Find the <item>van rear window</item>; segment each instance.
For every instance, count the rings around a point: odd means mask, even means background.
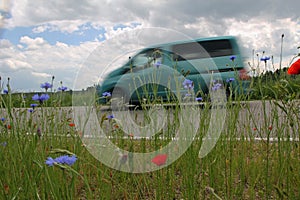
[[[229,40],[225,39],[221,40],[216,40],[206,41],[194,42],[179,44],[173,45],[172,50],[174,54],[174,59],[177,59],[178,61],[183,60],[201,59],[202,58],[217,57],[233,55],[233,51],[232,46]]]

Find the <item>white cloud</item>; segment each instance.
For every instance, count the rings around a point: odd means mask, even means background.
[[[79,2],[58,0],[48,1],[37,0],[37,1],[18,0],[13,2],[11,12],[12,18],[4,19],[7,27],[25,26],[34,26],[31,37],[27,34],[20,38],[19,44],[15,45],[6,40],[0,40],[0,59],[2,64],[6,66],[8,71],[28,70],[27,75],[31,77],[48,78],[51,73],[57,76],[62,72],[67,84],[71,84],[74,74],[79,70],[79,66],[85,65],[87,59],[94,59],[98,62],[97,71],[91,71],[93,76],[90,80],[95,81],[103,69],[117,57],[128,50],[160,41],[161,43],[180,39],[180,34],[163,37],[168,31],[161,32],[163,40],[158,38],[158,34],[149,29],[149,34],[138,37],[134,42],[126,41],[127,33],[131,31],[151,27],[159,27],[173,30],[193,38],[226,35],[237,35],[240,39],[242,48],[246,57],[251,57],[253,48],[258,54],[265,50],[268,55],[273,55],[277,64],[280,52],[281,34],[285,34],[283,46],[284,62],[286,66],[293,54],[297,52],[297,48],[300,44],[300,20],[298,13],[299,2],[295,0],[269,0],[256,2],[250,1],[238,1],[234,0],[224,1],[213,0],[209,1],[177,0],[168,1],[164,0],[140,1],[133,0],[95,1],[84,0]],[[93,28],[100,29],[105,28],[106,33],[91,41],[75,46],[60,40],[54,44],[46,41],[42,36],[34,37],[32,35],[44,33],[50,34],[54,31],[70,34],[79,33],[88,27],[82,26],[88,22]],[[101,60],[90,55],[98,53],[105,55]],[[105,37],[111,46],[106,46],[99,41]],[[121,24],[128,26],[127,27],[114,30],[113,26]],[[142,26],[134,27],[134,22],[142,23]],[[73,74],[68,76],[68,71]]]
[[[27,36],[24,36],[20,38],[20,43],[21,43],[26,45],[26,49],[29,50],[34,50],[42,48],[49,48],[50,46],[43,38],[39,37],[33,39]]]
[[[39,72],[31,72],[32,75],[36,77],[47,78],[53,77],[52,76],[52,75],[47,73]]]
[[[9,40],[3,39],[1,40],[0,41],[0,48],[3,49],[9,48],[13,46],[11,42]]]
[[[34,90],[34,88],[38,89],[41,82],[49,81],[49,77],[55,76],[66,85],[71,88],[73,84],[76,74],[79,69],[81,63],[83,63],[90,53],[94,50],[98,43],[96,42],[89,42],[83,43],[78,46],[69,45],[62,42],[58,42],[54,45],[51,45],[42,38],[31,38],[28,36],[24,36],[19,40],[25,47],[23,48],[19,48],[20,44],[15,46],[6,40],[0,40],[0,43],[6,45],[1,46],[0,51],[0,71],[2,77],[13,77],[14,86],[14,90],[18,91],[23,90]],[[27,77],[23,77],[25,73]]]
[[[39,26],[38,26],[34,28],[33,28],[32,32],[35,33],[42,33],[46,31],[51,29],[51,26],[48,24],[44,24]]]
[[[18,60],[12,59],[4,59],[6,60],[1,60],[0,63],[0,68],[2,73],[12,72],[16,71],[20,71],[26,69],[32,69],[32,67],[29,63]]]

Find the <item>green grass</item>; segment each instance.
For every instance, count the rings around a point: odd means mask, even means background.
[[[27,100],[22,104],[18,98],[12,98],[11,94],[1,96],[1,117],[6,119],[0,122],[0,199],[300,199],[299,189],[300,185],[300,154],[299,141],[284,141],[282,136],[288,136],[294,139],[299,138],[298,128],[300,124],[299,115],[299,77],[290,77],[282,73],[256,77],[253,81],[253,92],[251,96],[243,97],[236,97],[236,105],[232,105],[230,99],[227,110],[226,125],[215,147],[206,157],[200,159],[198,155],[207,129],[209,118],[201,118],[198,137],[181,157],[173,163],[157,171],[137,174],[123,172],[107,167],[92,156],[86,148],[79,136],[83,134],[71,125],[74,120],[70,109],[61,109],[70,103],[60,95],[55,94],[44,104],[40,106],[32,113],[28,113],[27,108],[33,101]],[[148,140],[136,140],[124,137],[124,134],[115,121],[106,119],[110,112],[106,110],[99,122],[109,126],[112,130],[107,134],[114,136],[113,142],[121,148],[131,150],[135,152],[145,152],[159,149],[167,144],[169,140],[163,140],[158,137]],[[263,112],[267,111],[266,106],[269,100],[277,100],[272,106],[270,115],[264,115],[264,122],[260,127],[249,113],[248,123],[237,127],[239,113],[242,109],[250,111],[250,107],[242,108],[242,102],[253,99],[261,99]],[[45,161],[49,156],[54,158],[66,154],[75,154],[78,159],[73,166],[62,165],[46,166]],[[173,123],[179,119],[175,115],[175,119],[169,118],[167,128],[159,133],[165,136],[173,136],[175,129]],[[283,114],[276,109],[279,105],[286,117],[282,124],[279,117]],[[262,141],[256,140],[258,136],[267,138]],[[277,138],[278,142],[273,142],[270,138]],[[210,110],[203,108],[204,114]]]

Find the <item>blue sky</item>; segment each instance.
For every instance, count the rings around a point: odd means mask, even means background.
[[[300,37],[300,19],[297,8],[299,2],[295,0],[282,1],[278,0],[271,0],[252,2],[231,0],[224,2],[215,0],[211,1],[147,0],[143,1],[131,0],[126,1],[118,0],[89,1],[83,0],[78,3],[71,1],[61,1],[57,0],[47,1],[38,0],[29,2],[24,0],[9,1],[5,0],[0,2],[0,75],[5,87],[5,82],[10,76],[13,92],[28,91],[41,91],[40,83],[51,81],[51,77],[55,76],[55,86],[59,88],[60,82],[72,89],[84,89],[102,80],[103,74],[119,65],[119,56],[138,48],[157,42],[171,41],[180,35],[192,38],[228,35],[233,35],[239,38],[240,45],[246,58],[252,62],[251,58],[253,51],[257,54],[262,55],[263,50],[267,56],[274,56],[275,67],[278,66],[280,51],[281,35],[284,34],[283,53],[283,66],[287,66],[293,56],[298,53],[298,49]],[[146,30],[150,33],[142,35],[139,30]],[[259,67],[259,63],[251,63],[253,67]]]
[[[105,28],[101,27],[96,29],[97,28],[92,27],[90,23],[85,23],[78,27],[78,30],[71,33],[66,32],[62,32],[59,30],[50,30],[54,28],[49,25],[49,29],[42,32],[37,32],[36,29],[40,26],[35,26],[21,27],[23,26],[14,27],[11,29],[4,29],[3,33],[1,37],[2,39],[6,39],[15,45],[19,44],[21,37],[25,35],[31,38],[35,38],[40,37],[45,39],[50,45],[54,45],[58,42],[62,42],[71,45],[78,45],[84,42],[96,40],[101,41],[105,40]]]

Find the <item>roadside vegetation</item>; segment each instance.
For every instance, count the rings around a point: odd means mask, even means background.
[[[135,174],[120,171],[107,167],[92,156],[86,148],[86,144],[81,140],[82,132],[76,128],[77,124],[72,113],[72,98],[74,93],[61,84],[59,89],[55,92],[51,91],[53,83],[42,83],[42,92],[21,94],[11,92],[10,83],[14,78],[2,80],[1,84],[0,109],[0,199],[300,199],[300,163],[299,130],[300,124],[300,75],[288,75],[285,68],[273,72],[269,71],[258,75],[252,78],[250,95],[235,97],[229,101],[226,124],[216,145],[208,155],[203,158],[198,157],[199,151],[207,130],[208,120],[202,120],[197,134],[197,138],[180,158],[171,164],[157,171]],[[99,122],[103,127],[107,125],[108,135],[114,137],[110,140],[121,148],[137,152],[145,152],[159,149],[170,141],[154,137],[148,140],[144,139],[136,139],[130,135],[125,135],[114,118],[109,111],[102,111]],[[254,117],[249,113],[248,122],[237,127],[239,113],[242,109],[250,112],[251,108],[245,101],[256,100],[261,101],[263,123],[256,122]],[[177,115],[168,121],[167,127],[158,134],[166,136],[172,135],[176,129],[175,123],[180,119]],[[164,166],[169,155],[160,155],[146,164]],[[87,91],[76,93],[84,99]],[[208,108],[203,108],[204,116],[210,112]],[[126,163],[125,155],[120,155],[120,159]],[[267,109],[267,104],[272,107]],[[236,103],[231,105],[232,101]]]

